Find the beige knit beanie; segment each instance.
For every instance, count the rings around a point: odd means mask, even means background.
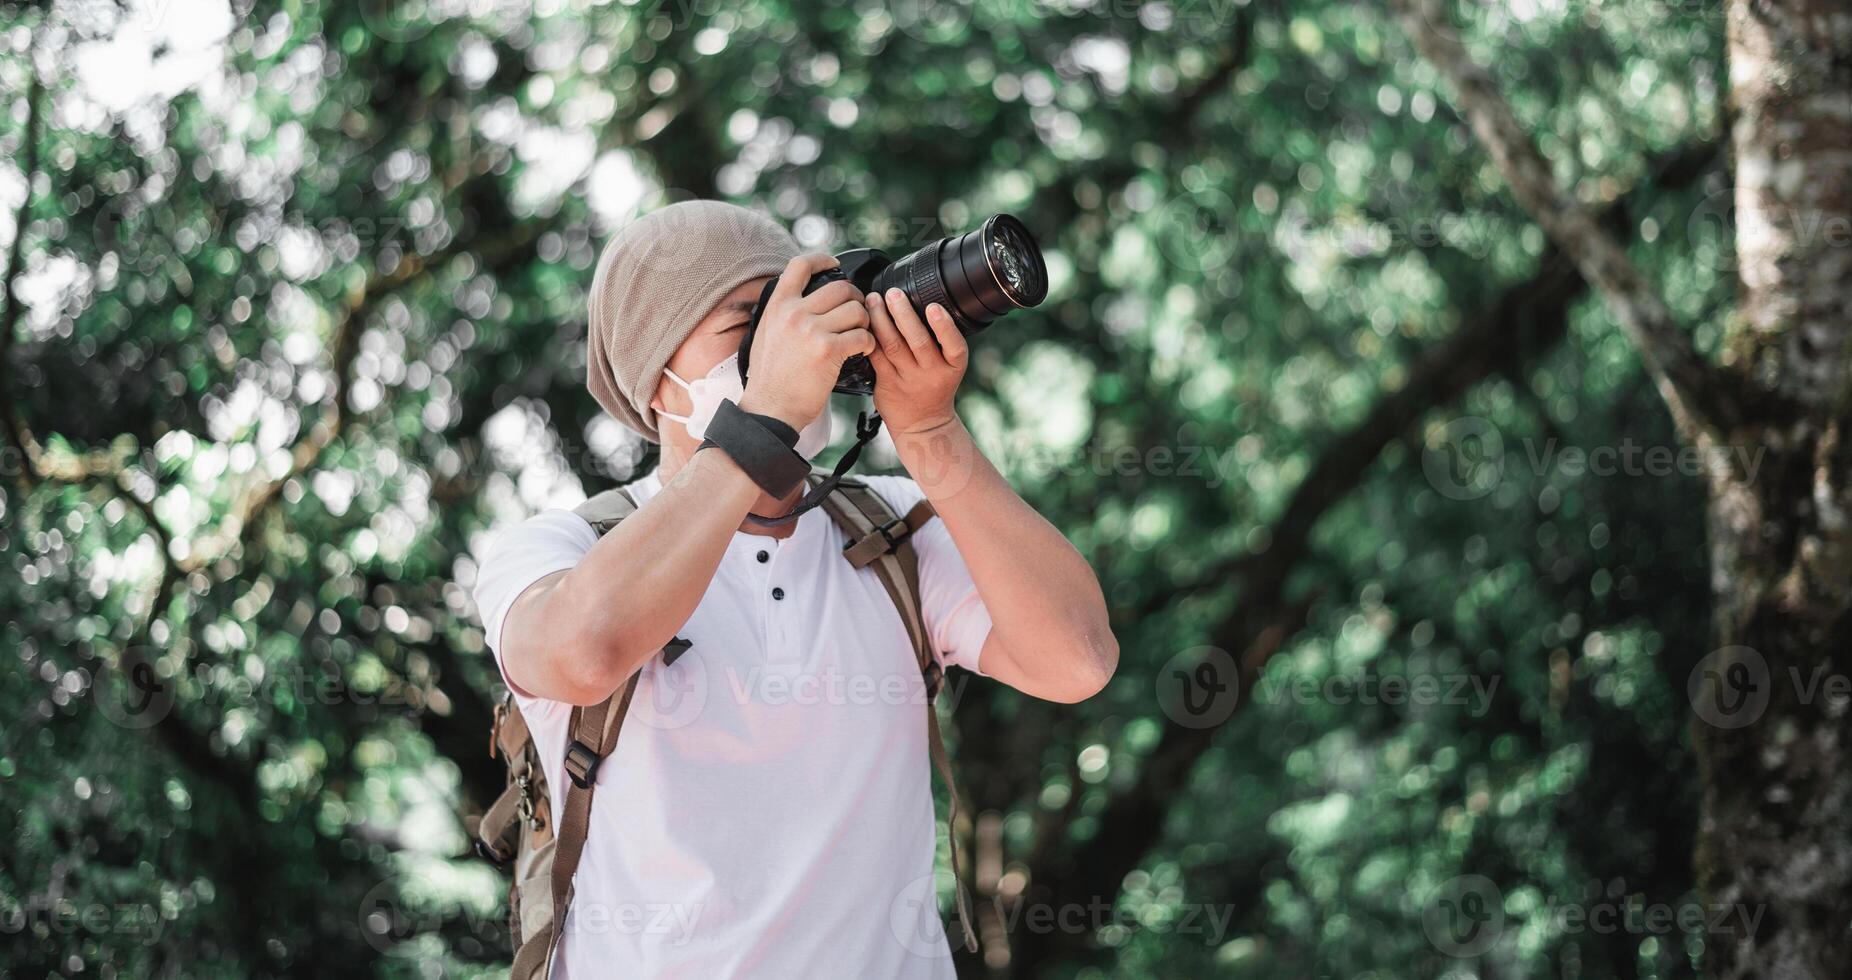
[[[800,250],[785,228],[761,213],[723,202],[698,200],[673,204],[635,220],[613,237],[601,254],[589,296],[587,386],[603,409],[653,442],[660,442],[654,411],[649,406],[667,361],[727,293],[754,278],[777,275]]]

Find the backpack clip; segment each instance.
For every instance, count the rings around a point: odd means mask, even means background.
[[[581,789],[588,789],[595,780],[597,771],[602,760],[593,748],[575,738],[568,747],[565,755],[564,766],[573,783]]]
[[[899,547],[913,532],[913,528],[904,517],[897,517],[877,526],[868,534],[844,548],[845,555],[853,567],[861,568]]]

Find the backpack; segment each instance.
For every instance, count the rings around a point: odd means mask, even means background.
[[[564,768],[570,778],[559,826],[554,828],[545,773],[527,725],[509,693],[496,707],[488,752],[506,760],[507,787],[481,817],[476,834],[476,853],[495,864],[512,870],[509,905],[514,980],[546,980],[571,898],[573,878],[585,845],[598,765],[614,750],[640,676],[634,673],[621,689],[601,703],[571,710]],[[947,831],[964,945],[969,952],[977,949],[954,824],[960,807],[934,704],[943,683],[943,669],[933,655],[919,601],[918,557],[908,538],[935,516],[930,502],[922,500],[903,517],[896,516],[881,497],[857,479],[843,478],[822,507],[848,537],[843,556],[857,569],[869,568],[876,574],[898,610],[921,669],[927,692],[926,719],[930,757],[948,793]],[[622,488],[599,493],[574,510],[602,537],[638,507]],[[678,637],[660,652],[665,664],[674,662],[691,645]]]

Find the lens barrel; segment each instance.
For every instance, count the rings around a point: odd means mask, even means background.
[[[897,287],[903,290],[918,310],[936,302],[948,310],[963,333],[971,334],[1014,309],[1033,307],[1047,298],[1048,281],[1045,263],[1034,238],[1019,220],[1008,214],[995,214],[978,229],[963,235],[939,240],[901,258],[876,275],[871,290],[878,292]]]

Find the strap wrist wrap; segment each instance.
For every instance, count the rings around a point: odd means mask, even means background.
[[[783,497],[797,487],[810,472],[809,463],[793,449],[798,439],[798,432],[782,420],[769,416],[745,412],[731,401],[722,401],[706,429],[704,441],[697,451],[712,447],[721,449],[765,492],[775,497]]]

